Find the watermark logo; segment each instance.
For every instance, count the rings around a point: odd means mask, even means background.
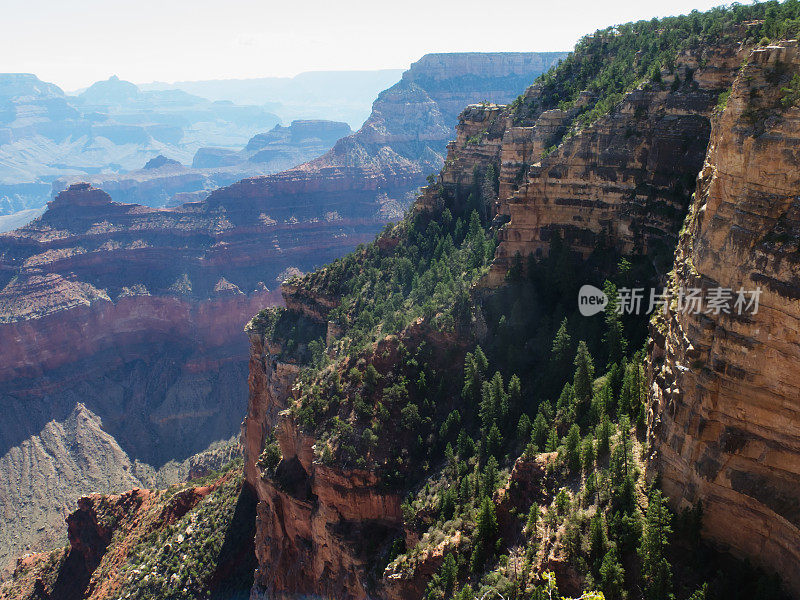
[[[704,314],[708,315],[735,314],[741,315],[747,313],[754,315],[758,313],[761,290],[760,286],[753,290],[712,287],[707,289],[699,288],[679,288],[676,295],[667,288],[662,289],[630,288],[622,287],[617,290],[617,296],[613,305],[618,314],[652,314],[656,309],[666,313],[670,306],[676,312],[691,314]],[[587,284],[579,289],[578,305],[580,313],[584,316],[592,316],[604,310],[610,302],[603,290]]]
[[[602,290],[588,284],[582,286],[579,291],[578,298],[578,304],[580,313],[584,316],[592,316],[604,310],[608,303],[608,297]]]

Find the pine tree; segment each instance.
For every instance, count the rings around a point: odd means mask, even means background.
[[[696,590],[687,600],[705,600],[707,592],[708,584],[704,583],[701,587]]]
[[[632,464],[633,459],[632,454],[632,449],[630,437],[630,422],[627,416],[622,416],[619,425],[619,439],[618,443],[615,447],[611,462],[612,462],[613,472],[616,484],[620,484],[622,480],[632,474],[633,469]]]
[[[626,365],[619,402],[619,415],[625,414],[633,418],[638,418],[642,408],[643,400],[642,383],[644,379],[641,372],[641,367],[638,362],[633,361]]]
[[[593,566],[596,562],[595,573],[598,573],[600,560],[605,556],[608,542],[599,509],[593,516],[590,522],[589,541],[589,559]]]
[[[503,378],[498,370],[492,378],[491,385],[492,403],[495,409],[494,418],[495,422],[500,423],[505,419],[509,411],[509,397],[505,390]]]
[[[485,354],[480,346],[476,346],[474,353],[474,359],[477,371],[479,372],[481,376],[485,376],[488,368],[488,360]]]
[[[671,568],[666,556],[666,552],[671,532],[671,515],[666,505],[666,500],[662,495],[660,490],[654,489],[650,496],[648,508],[639,552],[642,562],[641,572],[647,600],[668,600],[671,595]]]
[[[480,395],[486,373],[486,370],[489,366],[489,362],[480,346],[476,346],[474,353],[468,352],[464,359],[464,387],[461,393],[465,400],[472,402],[476,404],[480,401]]]
[[[575,396],[572,385],[566,382],[556,403],[556,417],[558,422],[563,423],[568,423],[574,421],[575,417],[574,411],[576,403]]]
[[[502,454],[502,450],[504,442],[502,435],[496,423],[492,423],[486,438],[486,451],[488,455],[498,458],[500,458]]]
[[[587,474],[594,468],[596,457],[594,444],[594,440],[590,434],[584,439],[581,450],[581,461],[583,469]]]
[[[521,380],[515,373],[509,381],[508,388],[508,410],[511,422],[518,418],[522,410],[522,401]]]
[[[449,598],[453,592],[458,573],[458,567],[453,554],[448,554],[441,566],[440,571],[440,584],[445,598]]]
[[[524,444],[526,440],[530,439],[532,426],[530,419],[527,414],[523,414],[519,419],[517,425],[516,440],[520,443]]]
[[[594,377],[594,367],[592,358],[585,343],[582,339],[578,345],[577,353],[574,362],[576,368],[573,381],[573,392],[579,405],[579,415],[580,413],[580,407],[588,404],[591,398],[592,392],[592,384]]]
[[[610,441],[612,433],[612,425],[610,420],[607,415],[603,415],[600,423],[597,427],[596,434],[598,440],[597,453],[598,456],[603,456],[607,455],[610,449]]]
[[[535,446],[537,451],[541,452],[547,443],[547,436],[549,432],[547,426],[547,422],[540,410],[536,415],[536,417],[533,421],[533,425],[531,428],[531,443]]]
[[[471,557],[471,569],[473,573],[478,573],[483,567],[486,561],[491,555],[492,551],[498,532],[498,527],[497,518],[494,505],[489,497],[484,496],[478,513],[476,525],[476,538],[472,556]]]
[[[606,554],[603,559],[599,571],[602,590],[607,600],[621,600],[624,596],[624,588],[625,572],[620,560],[616,547],[612,547]]]
[[[484,467],[481,482],[481,490],[482,494],[488,497],[492,496],[498,484],[498,462],[494,456],[489,456]]]
[[[530,535],[534,531],[537,524],[539,520],[541,512],[538,504],[534,502],[530,507],[527,519],[525,528],[528,535]]]
[[[565,363],[570,355],[571,347],[571,337],[567,330],[567,320],[565,317],[561,322],[561,323],[553,340],[551,351],[551,361],[558,364]]]
[[[470,266],[477,267],[483,265],[486,253],[486,242],[484,232],[481,223],[480,217],[477,210],[473,210],[470,219],[468,234],[469,245],[471,249],[470,256]]]
[[[558,435],[557,430],[554,425],[553,427],[551,427],[545,447],[545,452],[555,452],[558,447]]]
[[[553,382],[560,382],[568,378],[571,365],[572,349],[572,339],[568,332],[567,326],[568,322],[564,317],[555,335],[551,348],[551,363]]]
[[[581,465],[580,454],[580,441],[581,443],[580,429],[577,424],[573,424],[568,433],[565,440],[565,460],[568,467],[574,473],[580,472]]]
[[[607,358],[607,366],[610,368],[612,364],[620,362],[625,355],[627,345],[617,299],[618,295],[616,286],[611,282],[607,280],[604,284],[604,292],[608,298],[608,303],[605,309],[605,326],[606,330],[603,339],[606,348]]]

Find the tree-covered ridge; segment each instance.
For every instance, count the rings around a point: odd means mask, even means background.
[[[569,109],[575,104],[581,92],[587,91],[591,94],[589,102],[579,109],[575,124],[582,126],[609,112],[622,98],[623,94],[646,82],[661,83],[662,68],[673,74],[676,58],[680,52],[688,49],[742,42],[748,45],[767,44],[772,40],[798,37],[800,33],[800,1],[790,0],[780,3],[774,0],[750,5],[735,4],[717,7],[705,12],[693,11],[687,15],[631,22],[602,29],[582,38],[569,56],[558,65],[538,78],[532,90],[517,99],[512,106],[516,122],[528,124],[545,110],[556,108]]]
[[[477,210],[455,212],[446,207],[441,214],[411,213],[398,225],[389,225],[374,243],[361,248],[308,276],[303,284],[337,297],[338,305],[328,316],[342,327],[356,349],[385,335],[398,332],[420,316],[444,328],[451,328],[468,316],[469,287],[486,272],[496,247],[494,236],[482,222]]]

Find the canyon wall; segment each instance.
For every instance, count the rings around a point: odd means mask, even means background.
[[[662,69],[660,84],[650,82],[629,93],[608,114],[586,127],[574,126],[583,104],[592,98],[586,91],[569,110],[554,109],[526,115],[516,108],[482,103],[464,110],[438,183],[451,198],[476,193],[499,228],[499,247],[484,286],[501,287],[515,255],[546,255],[554,232],[585,257],[604,244],[624,254],[648,255],[662,277],[675,263],[670,288],[722,286],[733,290],[762,288],[758,315],[684,314],[673,310],[654,329],[650,353],[653,383],[649,420],[651,476],[658,475],[677,510],[703,501],[705,537],[721,547],[781,575],[790,589],[797,593],[800,538],[797,492],[800,487],[797,388],[793,375],[797,361],[798,270],[797,265],[797,141],[796,42],[755,50],[736,44],[700,48],[679,54],[673,74]],[[424,193],[416,209],[436,209],[441,193],[432,187]],[[496,187],[487,184],[489,166],[497,173]],[[714,116],[726,103],[722,94],[734,85],[722,116]],[[524,97],[537,98],[541,88],[534,84]]]
[[[170,460],[183,460],[217,440],[228,439],[238,428],[246,397],[246,341],[240,332],[251,316],[265,306],[281,302],[274,289],[287,274],[330,260],[372,237],[383,221],[351,215],[359,203],[344,195],[317,210],[294,205],[276,206],[272,200],[239,204],[241,211],[193,203],[169,211],[115,203],[103,192],[85,184],[72,186],[50,203],[47,213],[26,227],[1,236],[0,337],[4,350],[0,376],[0,396],[5,416],[0,427],[0,464],[10,471],[3,477],[20,485],[1,489],[5,559],[54,537],[65,507],[83,492],[106,491],[142,480],[143,464],[158,469]],[[79,432],[69,418],[79,402],[93,415],[93,425],[76,445],[68,441]],[[101,455],[109,457],[105,478],[92,476],[91,462],[82,458],[98,447],[110,449]],[[34,461],[18,473],[24,455]],[[110,440],[87,434],[108,432]],[[39,444],[44,431],[49,443]]]
[[[527,114],[520,108],[541,94],[540,85],[529,87],[520,106],[474,105],[462,113],[455,141],[451,142],[440,181],[453,196],[475,185],[476,175],[486,211],[495,218],[500,243],[486,284],[501,285],[514,255],[546,255],[552,235],[558,233],[567,246],[587,257],[599,244],[614,247],[624,253],[649,254],[667,266],[694,187],[694,177],[701,167],[710,131],[709,118],[719,95],[730,84],[743,56],[736,45],[713,48],[697,48],[679,55],[674,72],[662,72],[662,82],[645,84],[627,94],[608,114],[581,128],[576,120],[592,97],[586,91],[569,110],[554,109]],[[491,165],[498,179],[494,190],[480,183]]]
[[[668,313],[653,323],[650,352],[652,384],[648,423],[652,454],[649,465],[678,509],[702,502],[704,534],[725,548],[781,575],[792,592],[800,594],[800,411],[797,366],[800,356],[800,257],[798,253],[800,174],[800,109],[791,93],[793,76],[800,72],[800,54],[795,41],[753,50],[736,80],[723,112],[714,119],[708,154],[698,180],[698,190],[678,246],[670,286],[676,295],[680,288],[727,288],[733,295],[724,312],[681,310],[674,301]],[[757,310],[735,307],[738,290],[762,290]]]

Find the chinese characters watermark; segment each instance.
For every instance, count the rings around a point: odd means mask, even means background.
[[[617,291],[616,302],[612,305],[618,314],[650,314],[658,310],[666,313],[671,305],[676,312],[713,315],[728,314],[758,314],[761,291],[760,286],[753,290],[718,287],[706,288],[679,288],[676,295],[669,288],[655,289],[621,287]],[[578,300],[579,310],[583,316],[591,316],[605,310],[610,301],[604,291],[591,285],[583,285],[580,290]]]

